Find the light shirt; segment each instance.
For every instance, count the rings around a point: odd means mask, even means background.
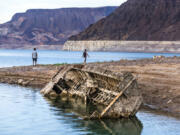
[[[38,56],[36,51],[33,51],[32,55],[32,59],[33,58],[37,59]]]

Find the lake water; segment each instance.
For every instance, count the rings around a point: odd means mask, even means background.
[[[180,120],[171,117],[163,116],[149,112],[141,112],[141,111],[137,113],[137,118],[130,119],[108,120],[84,120],[77,116],[77,112],[85,112],[89,110],[89,108],[87,108],[82,104],[71,101],[66,99],[50,100],[45,98],[39,93],[39,89],[27,88],[16,86],[10,85],[0,84],[0,100],[1,98],[0,107],[0,135],[66,135],[113,135],[111,134],[118,135],[179,135],[180,131]]]
[[[87,61],[88,62],[97,62],[110,61],[114,60],[115,61],[123,59],[132,59],[151,58],[156,55],[156,56],[161,55],[168,56],[166,57],[173,56],[180,56],[180,54],[156,53],[134,53],[116,52],[89,52],[89,56],[90,56]],[[44,50],[39,50],[38,52],[39,56],[38,63],[41,64],[46,64],[65,63],[83,63],[82,52],[72,52],[64,51]],[[7,67],[25,65],[31,65],[32,63],[31,57],[32,53],[32,51],[30,50],[2,50],[1,48],[0,53],[0,67]]]
[[[112,135],[110,134],[119,135],[179,135],[180,131],[180,120],[175,118],[160,115],[147,111],[141,111],[137,113],[137,118],[130,119],[108,120],[98,121],[100,120],[82,120],[79,116],[80,113],[82,115],[92,110],[90,106],[87,107],[79,102],[70,101],[66,99],[50,100],[45,98],[40,94],[39,89],[31,88],[27,88],[11,85],[0,84],[0,135],[65,135],[63,134],[70,135]],[[80,63],[84,61],[81,56],[83,52],[75,52],[53,51],[46,51],[42,50],[38,51],[39,57],[38,63],[41,64],[69,63]],[[174,56],[180,56],[180,54],[170,54],[148,53],[132,53],[110,52],[89,52],[90,57],[88,58],[88,62],[95,62],[116,60],[125,59],[132,59],[151,58],[155,55]],[[0,67],[7,67],[23,65],[31,65],[31,50],[0,50]]]

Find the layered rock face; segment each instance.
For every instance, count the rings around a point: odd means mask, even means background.
[[[158,52],[175,53],[180,53],[180,41],[126,41],[108,40],[109,41],[104,40],[100,40],[94,41],[95,40],[88,41],[84,41],[80,40],[82,41],[68,41],[64,44],[63,49],[63,50],[72,51],[82,51],[85,49],[87,49],[89,51],[110,51],[129,52]]]
[[[105,17],[115,10],[116,7],[103,7],[101,8],[73,8],[51,9],[38,9],[28,10],[24,13],[18,13],[14,15],[11,21],[0,25],[0,44],[54,44],[60,44],[64,43],[67,39],[69,37],[73,35],[78,33],[86,28],[91,24]]]
[[[142,40],[165,41],[169,41],[180,40],[180,0],[129,0],[123,4],[110,15],[107,17],[102,19],[79,34],[70,38],[70,40]]]

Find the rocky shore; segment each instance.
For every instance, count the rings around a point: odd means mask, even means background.
[[[141,90],[143,97],[143,106],[141,107],[146,107],[160,111],[165,112],[168,114],[180,117],[180,57],[166,58],[162,57],[158,57],[153,59],[131,60],[122,60],[115,62],[93,63],[88,64],[92,66],[94,65],[99,66],[102,68],[111,70],[117,72],[128,71],[134,74],[138,80],[139,88]],[[49,82],[52,76],[56,74],[57,72],[63,65],[39,65],[35,67],[29,66],[16,67],[6,68],[0,68],[0,83],[19,84],[17,85],[36,87],[42,88],[45,84]]]
[[[45,84],[49,82],[51,78],[58,70],[59,66],[55,66],[51,65],[52,66],[46,65],[48,66],[43,65],[39,65],[35,67],[31,66],[11,67],[13,68],[1,68],[0,71],[0,81],[1,83],[16,84],[24,86],[29,86],[42,88]]]

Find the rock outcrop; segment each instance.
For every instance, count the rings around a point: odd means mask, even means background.
[[[99,40],[95,40],[97,41],[67,41],[64,45],[63,49],[65,50],[72,51],[82,51],[85,49],[87,49],[89,51],[110,51],[129,52],[157,52],[176,53],[180,53],[180,41],[115,41],[111,40],[107,41]]]
[[[36,9],[28,10],[24,13],[18,13],[13,16],[11,21],[8,22],[0,25],[0,44],[37,44],[35,45],[42,44],[63,44],[67,39],[69,37],[75,34],[77,34],[81,31],[88,27],[89,25],[94,23],[110,14],[112,12],[117,8],[115,7],[103,7],[99,8],[73,8],[51,9]]]
[[[111,14],[107,17],[102,19],[93,25],[90,26],[85,30],[79,34],[68,39],[73,40],[136,40],[165,41],[169,41],[180,40],[180,0],[129,0],[123,4]]]

